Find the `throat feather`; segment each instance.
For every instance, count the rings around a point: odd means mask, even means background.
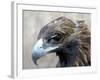
[[[73,66],[75,61],[79,55],[79,51],[78,48],[79,50],[79,45],[78,41],[74,40],[75,41],[72,41],[68,43],[67,42],[63,48],[58,50],[56,54],[58,55],[59,59],[60,67],[68,67]]]

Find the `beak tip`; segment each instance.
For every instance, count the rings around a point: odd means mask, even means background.
[[[38,66],[37,62],[38,58],[35,56],[34,58],[32,55],[32,60],[36,66],[37,64]]]
[[[34,64],[37,65],[38,65],[37,62],[37,60],[33,60]]]

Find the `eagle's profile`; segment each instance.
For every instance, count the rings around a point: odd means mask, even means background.
[[[36,62],[40,57],[52,52],[56,52],[56,54],[59,58],[59,63],[58,61],[57,67],[65,67],[82,66],[89,66],[91,65],[91,61],[90,44],[91,44],[90,40],[91,36],[90,38],[90,33],[87,27],[87,26],[84,21],[77,21],[77,24],[75,23],[71,20],[65,17],[60,17],[52,21],[46,25],[41,29],[39,34],[38,37],[36,44],[33,46],[32,53],[32,57],[33,61],[37,64]]]

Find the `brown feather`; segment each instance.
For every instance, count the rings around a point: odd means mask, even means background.
[[[78,23],[79,27],[78,25],[79,30],[75,32],[75,30],[73,29],[77,28],[75,23],[71,20],[67,18],[63,17],[60,17],[52,21],[46,25],[44,26],[46,27],[42,28],[39,34],[38,39],[42,37],[42,38],[46,38],[52,34],[59,33],[59,34],[63,34],[62,37],[63,41],[58,44],[59,46],[59,50],[61,49],[62,51],[60,51],[56,52],[56,53],[59,57],[60,61],[58,63],[57,67],[73,66],[90,66],[91,64],[91,54],[90,50],[91,44],[90,38],[91,40],[90,32],[87,27],[89,25],[85,24],[85,21],[78,21]],[[75,45],[75,46],[72,44],[70,44],[74,46],[71,48],[73,48],[77,49],[77,53],[78,51],[79,53],[69,54],[71,52],[67,53],[69,52],[64,52],[63,50],[64,50],[63,48],[69,43],[74,40],[75,40],[76,40],[78,44]],[[62,61],[66,60],[65,61],[65,62]],[[78,45],[78,48],[75,47],[77,47]],[[64,54],[65,53],[67,54]]]

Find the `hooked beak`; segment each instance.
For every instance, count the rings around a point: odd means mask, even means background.
[[[52,46],[54,47],[44,45],[43,39],[39,39],[33,47],[32,50],[32,58],[33,62],[37,65],[37,61],[40,57],[45,55],[49,53],[47,52],[49,52],[56,49],[57,48],[59,47],[57,46]]]

